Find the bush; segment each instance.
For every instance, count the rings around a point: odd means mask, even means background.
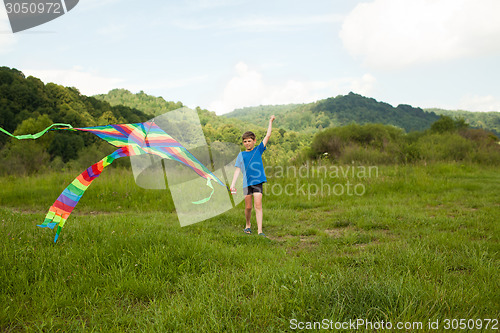
[[[15,141],[7,145],[0,153],[0,174],[5,175],[9,174],[20,175],[30,175],[42,170],[47,164],[50,158],[49,154],[46,151],[43,146],[34,141],[24,141]]]
[[[498,146],[497,142],[500,140],[491,132],[487,131],[483,129],[473,129],[469,128],[459,131],[459,134],[463,137],[469,140],[473,141],[477,143],[482,147],[491,146]]]
[[[397,160],[401,150],[399,143],[404,135],[402,130],[393,126],[378,124],[372,124],[362,125],[353,124],[345,126],[327,129],[316,134],[313,139],[311,146],[311,150],[314,157],[319,157],[326,153],[334,158],[348,161],[352,160],[368,162],[387,163],[392,163]]]
[[[306,158],[314,159],[323,158],[325,154],[341,163],[349,163],[353,161],[376,164],[411,163],[422,161],[466,161],[489,164],[500,164],[500,146],[497,138],[490,132],[480,129],[474,129],[466,128],[462,119],[456,120],[443,117],[432,130],[424,132],[412,132],[406,135],[399,129],[391,126],[376,124],[361,125],[353,124],[347,126],[327,129],[318,133],[314,136],[309,154],[299,154],[296,159],[302,161]]]
[[[357,145],[348,145],[344,150],[342,156],[338,159],[339,163],[344,164],[349,164],[353,162],[353,161],[366,164],[391,164],[395,162],[396,155],[373,148],[364,148]]]
[[[474,151],[474,144],[470,141],[455,133],[445,133],[443,134],[432,134],[422,137],[417,143],[415,147],[421,159],[428,161],[439,161],[443,160],[448,161],[454,160],[455,161],[462,161]]]
[[[117,149],[119,149],[104,142],[102,143],[94,144],[84,148],[78,153],[78,157],[74,160],[72,160],[66,165],[72,170],[79,171],[83,171],[92,165],[96,163]],[[128,158],[120,158],[113,162],[112,166],[125,165],[129,165]],[[126,162],[119,162],[124,161]]]

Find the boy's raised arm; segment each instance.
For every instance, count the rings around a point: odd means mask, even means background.
[[[266,135],[263,140],[263,145],[266,146],[271,135],[272,131],[272,123],[275,119],[275,117],[276,116],[272,115],[269,121],[269,124],[268,129]]]

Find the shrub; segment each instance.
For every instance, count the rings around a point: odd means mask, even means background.
[[[466,139],[471,140],[479,144],[479,146],[485,147],[486,146],[498,146],[497,143],[500,140],[491,132],[487,131],[483,129],[474,129],[468,128],[460,131],[459,130],[459,134]]]
[[[370,163],[392,163],[397,162],[401,153],[400,142],[404,134],[402,130],[393,126],[378,124],[369,124],[365,125],[351,124],[346,126],[327,129],[316,134],[313,139],[311,146],[312,155],[316,158],[326,153],[333,158],[350,163],[352,161],[358,161]]]
[[[341,164],[349,164],[353,162],[353,161],[368,164],[390,164],[395,162],[395,155],[373,148],[365,148],[358,145],[348,145],[344,150],[342,156],[338,159]]]
[[[8,174],[21,175],[31,175],[43,169],[47,164],[50,158],[44,147],[33,141],[26,141],[15,141],[7,145],[0,153],[0,159],[3,161],[0,164],[0,174],[4,175]]]
[[[324,154],[326,152],[332,156],[339,157],[347,146],[353,144],[367,148],[369,147],[383,151],[403,137],[404,132],[400,129],[389,125],[375,124],[360,125],[356,124],[351,124],[346,126],[327,129],[316,134],[313,139],[311,146],[313,153],[317,156]]]
[[[453,133],[444,133],[442,134],[431,134],[420,138],[416,145],[416,148],[420,155],[421,159],[428,161],[450,160],[459,161],[464,160],[468,155],[474,151],[474,144],[468,140],[457,134]]]

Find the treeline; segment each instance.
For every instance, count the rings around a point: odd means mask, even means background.
[[[439,115],[442,115],[454,118],[463,118],[471,127],[476,128],[481,128],[489,130],[493,132],[496,136],[500,136],[500,112],[473,112],[461,110],[446,110],[434,108],[424,110],[428,112],[433,112]]]
[[[400,129],[392,126],[379,124],[369,124],[363,125],[353,124],[341,127],[327,129],[316,134],[313,139],[310,148],[302,151],[296,162],[301,163],[309,159],[327,159],[341,163],[353,163],[384,164],[426,162],[445,161],[463,161],[496,165],[500,164],[500,145],[496,136],[491,132],[481,129],[473,129],[462,119],[455,120],[447,116],[443,116],[432,124],[429,130],[406,133]]]

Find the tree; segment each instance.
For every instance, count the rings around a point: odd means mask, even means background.
[[[442,117],[432,124],[430,129],[432,133],[437,133],[454,132],[458,130],[462,130],[468,128],[469,126],[465,121],[465,119],[461,117],[457,119],[454,120],[454,119],[448,116],[440,116]]]
[[[430,130],[434,133],[440,133],[451,132],[455,130],[455,123],[451,117],[447,116],[440,116],[442,117],[432,124]]]
[[[83,138],[75,133],[65,133],[61,132],[56,134],[48,150],[52,158],[60,156],[65,163],[69,161],[78,157],[78,152],[85,147]]]

